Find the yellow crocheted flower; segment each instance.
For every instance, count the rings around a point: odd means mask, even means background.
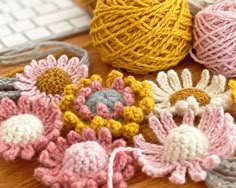
[[[61,101],[60,107],[64,114],[64,123],[79,132],[86,127],[90,127],[97,131],[98,131],[103,127],[109,128],[114,136],[117,137],[123,136],[127,138],[131,138],[139,132],[139,124],[143,121],[144,117],[152,111],[154,106],[154,100],[152,94],[151,85],[146,81],[139,82],[132,76],[124,77],[122,73],[114,70],[108,76],[104,83],[102,79],[99,75],[93,75],[89,78],[82,78],[77,85],[70,84],[65,87],[64,96]]]

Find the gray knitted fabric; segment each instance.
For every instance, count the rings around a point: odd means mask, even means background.
[[[227,159],[223,161],[222,162],[218,168],[208,172],[208,175],[206,181],[206,185],[210,188],[236,188],[236,159]]]
[[[15,78],[1,78],[0,76],[0,101],[3,98],[7,97],[13,99],[13,100],[17,100],[20,96],[21,94],[22,93],[14,88],[14,84],[16,80]]]
[[[114,112],[114,108],[115,102],[121,102],[124,106],[125,104],[122,94],[121,94],[114,90],[110,89],[108,90],[99,91],[91,95],[86,102],[86,104],[89,108],[92,113],[96,113],[97,111],[97,107],[98,103],[100,103],[105,104],[108,108],[110,112]]]

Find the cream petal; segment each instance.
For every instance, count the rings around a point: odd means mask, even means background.
[[[151,83],[153,96],[155,101],[158,102],[167,101],[169,98],[169,94],[160,89],[154,82],[150,81],[148,81],[149,83],[150,85]]]
[[[182,87],[177,73],[175,72],[177,71],[171,70],[166,74],[168,74],[168,78],[170,85],[173,89],[173,90],[178,91],[182,89]]]
[[[201,90],[205,90],[205,89],[208,85],[210,77],[209,71],[205,69],[204,69],[201,74],[201,78],[199,82],[197,83],[196,88],[200,89]]]
[[[162,90],[169,94],[173,94],[174,92],[175,91],[171,88],[169,83],[168,80],[167,74],[164,72],[159,72],[156,79],[159,85]]]
[[[224,76],[220,75],[214,75],[211,81],[211,83],[208,87],[207,86],[205,90],[210,96],[220,94],[220,93],[224,92],[226,83],[226,78]]]
[[[181,74],[182,81],[183,85],[183,88],[189,88],[193,87],[192,79],[192,75],[190,71],[188,69],[184,69]]]

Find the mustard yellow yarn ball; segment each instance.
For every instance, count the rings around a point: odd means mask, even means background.
[[[117,68],[123,68],[130,72],[142,74],[166,69],[176,65],[188,54],[190,42],[192,38],[192,20],[186,0],[98,0],[91,26],[90,34],[91,34],[93,44],[99,52],[104,62],[108,63]]]

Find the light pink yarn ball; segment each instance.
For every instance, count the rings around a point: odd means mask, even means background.
[[[195,61],[204,65],[210,70],[214,73],[218,73],[222,74],[227,77],[236,77],[236,3],[228,2],[223,2],[209,6],[201,11],[196,15],[195,20],[193,32],[194,38],[192,49],[190,51],[190,55]]]

